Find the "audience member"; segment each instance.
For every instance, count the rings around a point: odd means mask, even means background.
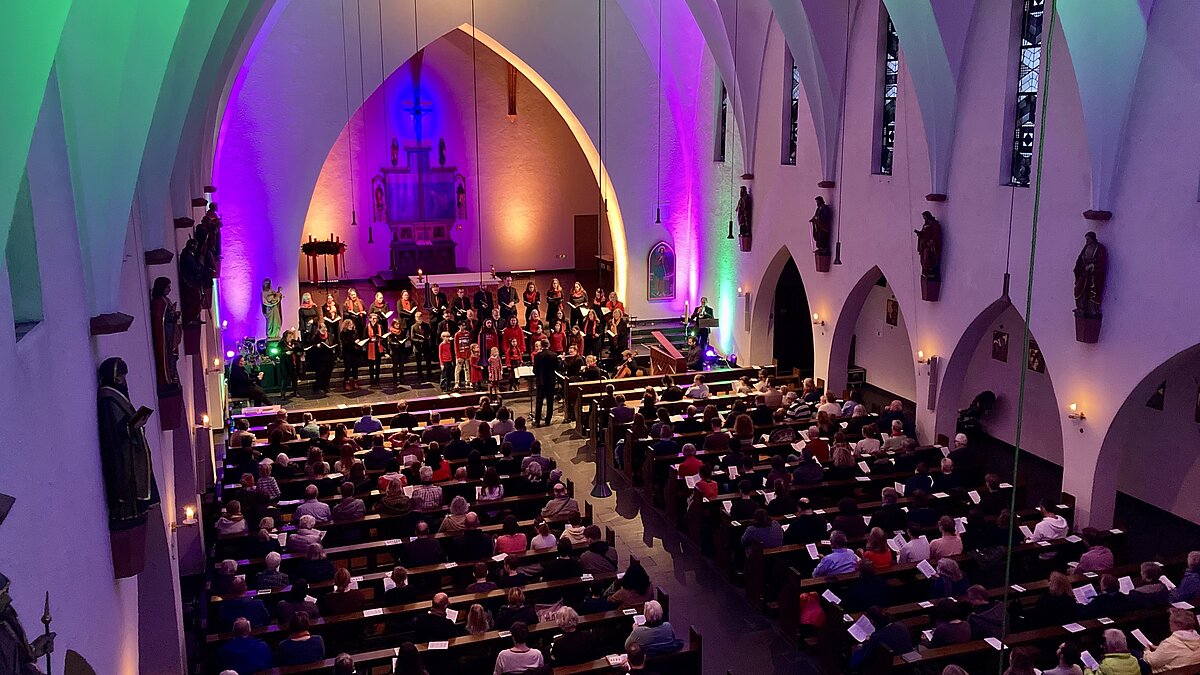
[[[637,645],[647,657],[678,651],[684,643],[677,637],[670,623],[664,620],[663,609],[659,601],[651,600],[645,603],[643,611],[645,619],[644,624],[639,626],[635,625],[631,633],[625,642],[625,650],[629,650],[631,646]]]
[[[223,668],[240,673],[253,673],[270,668],[272,664],[272,656],[269,646],[262,640],[251,636],[252,624],[245,618],[239,617],[233,623],[232,628],[234,637],[226,642],[218,652],[218,661]]]
[[[1197,619],[1191,611],[1180,608],[1170,608],[1169,627],[1171,634],[1155,646],[1146,649],[1144,660],[1156,673],[1172,669],[1200,665],[1200,636],[1197,632]]]
[[[293,616],[288,626],[290,633],[288,638],[280,642],[278,649],[278,662],[279,666],[301,665],[324,659],[325,654],[323,639],[318,635],[313,635],[309,632],[310,618],[305,611],[297,611]]]
[[[542,668],[544,664],[544,659],[540,650],[531,648],[526,644],[528,640],[528,625],[524,622],[515,622],[510,629],[513,646],[500,652],[497,656],[494,671],[494,675],[505,675],[524,672],[534,669]]]

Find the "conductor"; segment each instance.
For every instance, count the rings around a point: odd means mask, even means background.
[[[541,343],[541,349],[533,358],[533,369],[536,400],[534,414],[535,425],[541,424],[550,425],[554,406],[554,393],[559,359],[557,355],[549,349],[549,340],[543,339]],[[543,404],[545,404],[545,414],[543,422]]]

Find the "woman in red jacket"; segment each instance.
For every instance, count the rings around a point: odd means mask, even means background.
[[[514,316],[509,318],[509,324],[504,330],[501,336],[503,343],[507,349],[512,340],[516,340],[521,349],[522,354],[526,351],[526,345],[524,332],[518,325],[517,318]]]
[[[566,352],[567,337],[565,325],[561,320],[554,323],[553,328],[548,337],[550,344],[550,349],[556,354],[560,355]]]

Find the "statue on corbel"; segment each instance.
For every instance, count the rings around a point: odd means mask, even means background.
[[[812,227],[812,242],[814,253],[816,272],[829,272],[832,259],[832,213],[831,209],[822,196],[815,197],[816,209],[814,214],[809,221]]]
[[[937,302],[940,296],[941,278],[941,265],[943,246],[942,230],[940,222],[928,211],[924,211],[922,214],[923,220],[922,228],[913,231],[917,236],[917,244],[916,249],[921,263],[921,290],[922,300],[930,302]]]
[[[1090,231],[1085,234],[1085,244],[1078,256],[1073,269],[1074,285],[1076,338],[1079,342],[1092,344],[1098,342],[1102,319],[1101,307],[1107,272],[1107,248],[1097,240],[1095,232]]]
[[[738,231],[739,247],[742,252],[751,252],[752,239],[753,197],[747,186],[742,185],[740,190],[740,194],[736,208]]]

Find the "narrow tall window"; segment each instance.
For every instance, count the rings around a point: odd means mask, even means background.
[[[1022,0],[1023,4],[1020,27],[1019,60],[1015,108],[1015,119],[1010,174],[1010,185],[1024,187],[1029,186],[1035,134],[1035,118],[1039,85],[1039,75],[1041,55],[1044,0]]]
[[[893,168],[899,65],[898,57],[899,51],[898,38],[892,21],[888,18],[883,40],[879,122],[878,130],[879,150],[876,174],[891,175]]]
[[[781,145],[781,163],[787,165],[795,165],[797,158],[798,107],[800,92],[800,79],[799,70],[789,49],[785,48],[785,89],[783,117],[783,141]]]
[[[714,144],[714,161],[719,162],[724,162],[726,158],[726,147],[727,121],[729,103],[727,90],[722,80],[720,88],[720,93],[717,105],[717,114]]]
[[[12,218],[10,231],[5,251],[16,336],[19,341],[43,319],[43,311],[39,263],[37,251],[33,209],[27,172],[22,177]]]

